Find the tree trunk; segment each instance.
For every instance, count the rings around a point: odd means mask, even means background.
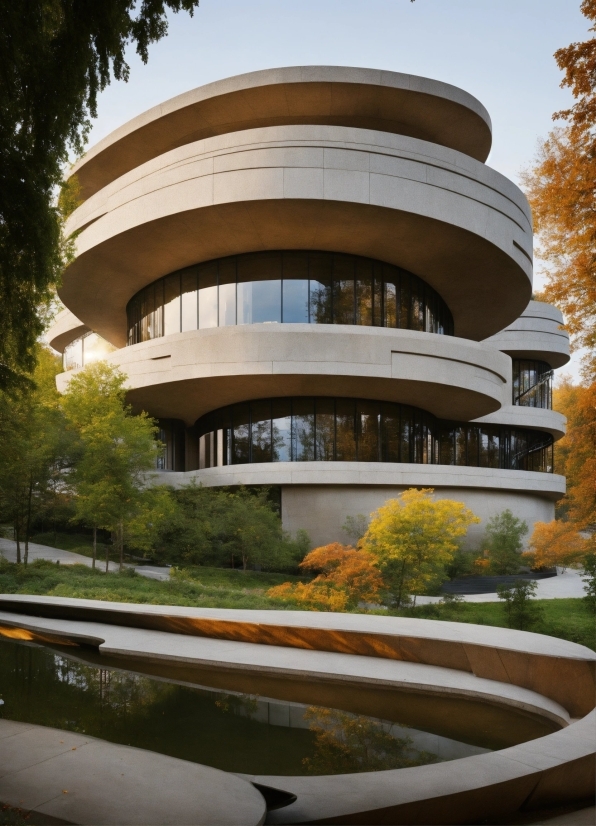
[[[120,560],[119,569],[121,572],[123,569],[123,524],[121,520],[119,527],[119,556]]]
[[[247,558],[243,553],[242,557],[243,571],[246,572],[247,568]]]
[[[93,531],[93,543],[92,566],[93,571],[96,566],[96,561],[97,539],[97,528],[94,524]]]
[[[24,565],[28,565],[29,536],[31,521],[32,493],[33,483],[31,479],[30,479],[28,495],[28,503],[25,536]]]
[[[14,530],[16,542],[16,558],[17,564],[21,564],[21,559],[20,536],[20,527],[18,515],[15,520],[14,526]]]
[[[109,573],[109,555],[110,547],[107,543],[106,546],[106,562],[105,573]]]

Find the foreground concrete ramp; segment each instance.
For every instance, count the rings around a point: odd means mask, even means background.
[[[57,823],[92,824],[107,826],[126,824],[172,824],[190,826],[257,826],[264,823],[266,812],[265,800],[252,784],[234,775],[208,767],[144,750],[111,743],[81,734],[25,723],[0,720],[0,799],[3,803],[55,819]]]

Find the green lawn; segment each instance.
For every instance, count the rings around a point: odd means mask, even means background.
[[[537,615],[536,620],[529,630],[579,643],[596,651],[596,618],[589,610],[583,599],[564,598],[566,599],[532,600]],[[397,613],[401,615],[494,626],[507,627],[507,617],[504,604],[500,602],[478,603],[463,602],[452,606],[438,604],[422,606]]]
[[[0,560],[0,593],[16,593],[74,597],[137,603],[230,608],[289,609],[299,607],[269,599],[265,593],[273,584],[300,579],[286,575],[203,567],[174,571],[170,582],[161,582],[147,579],[131,572],[105,574],[82,566],[67,566],[38,561],[26,567]],[[531,630],[580,643],[596,651],[596,621],[582,599],[533,600],[538,612],[538,618]],[[506,627],[507,619],[504,604],[498,603],[461,603],[453,605],[428,605],[396,612],[378,611],[373,612]]]
[[[0,560],[0,593],[18,593],[85,598],[112,601],[211,607],[238,608],[288,608],[287,604],[275,601],[265,596],[265,590],[284,581],[299,579],[283,574],[272,574],[209,568],[198,568],[174,574],[170,581],[161,582],[145,578],[128,569],[121,573],[104,573],[100,570],[94,570],[82,565],[66,566],[38,560],[26,567]]]

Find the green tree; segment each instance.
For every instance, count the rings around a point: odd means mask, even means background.
[[[535,625],[541,616],[540,608],[532,603],[537,585],[535,581],[518,579],[511,586],[503,585],[497,585],[497,594],[499,599],[504,600],[509,627],[521,630],[526,630]]]
[[[191,15],[199,0],[100,0],[24,0],[3,3],[0,33],[0,64],[3,68],[0,95],[0,259],[0,388],[22,386],[35,365],[36,343],[44,327],[44,316],[39,307],[48,305],[67,258],[67,249],[61,238],[61,215],[54,193],[61,185],[69,151],[80,155],[90,127],[90,119],[97,116],[97,95],[109,84],[112,77],[126,81],[130,75],[124,52],[132,42],[144,62],[148,60],[148,46],[167,34],[167,13],[187,10]]]
[[[585,582],[584,588],[586,595],[585,599],[588,606],[592,612],[596,614],[596,553],[592,552],[585,556],[583,563],[584,572],[581,579]]]
[[[515,517],[509,509],[505,510],[488,520],[484,542],[489,561],[489,569],[492,574],[499,575],[516,574],[522,562],[523,536],[528,533],[528,527],[526,522]]]
[[[62,402],[67,419],[76,435],[75,458],[69,480],[75,493],[74,499],[77,518],[94,529],[94,545],[93,566],[95,561],[97,527],[110,530],[115,534],[122,570],[124,545],[126,531],[139,517],[148,495],[146,488],[150,471],[155,468],[157,456],[161,446],[155,437],[157,430],[155,422],[143,412],[135,417],[125,400],[124,375],[104,362],[97,362],[72,377]],[[109,564],[109,555],[106,551],[106,572]]]
[[[24,563],[28,562],[28,544],[33,520],[61,495],[64,487],[63,472],[66,463],[68,434],[64,430],[64,419],[60,409],[55,384],[55,375],[60,369],[55,358],[47,348],[38,346],[37,367],[30,383],[9,393],[0,391],[0,440],[3,446],[0,452],[0,511],[2,518],[12,522],[17,548],[17,562],[21,562],[21,543],[24,539]]]
[[[310,541],[302,531],[293,539],[283,532],[279,515],[267,497],[267,490],[253,491],[246,489],[233,490],[203,487],[193,482],[170,493],[177,506],[171,509],[160,528],[154,547],[162,560],[219,566],[236,565],[239,561],[245,570],[250,564],[266,569],[281,569],[292,567],[309,549]]]
[[[462,503],[445,499],[432,500],[433,489],[409,489],[395,499],[389,500],[373,514],[367,531],[360,545],[375,558],[388,588],[391,592],[398,607],[408,600],[409,595],[422,592],[445,577],[445,567],[452,559],[458,547],[458,542],[466,533],[470,525],[481,521]]]

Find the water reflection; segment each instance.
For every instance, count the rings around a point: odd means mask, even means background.
[[[305,719],[310,723],[309,728],[315,735],[315,748],[313,756],[304,758],[302,762],[309,773],[318,775],[375,771],[416,766],[438,761],[437,755],[430,752],[415,750],[412,738],[408,736],[399,737],[393,736],[391,723],[351,714],[337,710],[311,706],[306,710]]]
[[[334,774],[406,767],[479,753],[486,749],[397,724],[332,709],[176,681],[102,666],[93,661],[99,654],[77,647],[76,654],[20,641],[0,640],[0,696],[4,701],[1,714],[9,719],[59,728],[149,750],[235,772],[266,775]]]

